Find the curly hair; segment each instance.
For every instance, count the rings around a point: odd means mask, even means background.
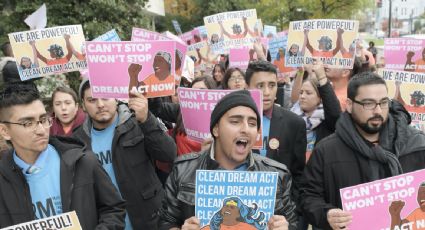
[[[56,57],[61,58],[65,55],[63,49],[60,45],[56,44],[53,44],[53,46],[52,44],[48,50],[50,52],[54,53]]]
[[[266,228],[266,223],[264,223],[265,217],[265,216],[264,212],[258,211],[258,207],[254,202],[254,207],[250,207],[246,205],[237,197],[230,197],[223,200],[223,207],[225,206],[227,202],[231,201],[236,202],[237,206],[238,210],[239,208],[240,217],[237,221],[244,222],[253,226],[257,229],[260,230],[265,230]],[[221,209],[215,213],[211,219],[210,224],[210,229],[213,230],[218,230],[220,229],[220,225],[223,221],[223,217],[221,213]]]

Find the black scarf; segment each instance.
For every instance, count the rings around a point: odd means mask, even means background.
[[[380,133],[379,145],[372,146],[368,145],[358,132],[350,115],[346,112],[343,112],[336,124],[336,133],[342,140],[349,147],[357,154],[359,154],[368,159],[378,162],[383,165],[387,166],[390,172],[391,176],[402,174],[402,169],[398,159],[399,153],[398,149],[393,147],[393,145],[396,141],[397,132],[396,129],[396,125],[391,115],[389,115],[387,123],[384,126]],[[365,166],[361,165],[363,176],[369,181],[380,179],[379,176],[379,167],[374,167],[373,163],[364,168]]]

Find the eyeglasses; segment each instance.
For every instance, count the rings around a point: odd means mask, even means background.
[[[230,77],[228,81],[231,82],[236,81],[234,82],[244,81],[245,80],[243,76],[236,76],[234,77]]]
[[[11,122],[7,121],[0,121],[0,123],[9,124],[21,125],[22,126],[26,129],[28,130],[35,131],[37,128],[39,124],[41,124],[43,128],[50,128],[52,125],[52,118],[50,117],[41,118],[41,119],[37,121],[27,121],[20,123]]]
[[[391,101],[391,100],[387,98],[382,100],[380,100],[382,101],[378,103],[378,102],[371,101],[363,102],[357,101],[353,99],[352,101],[363,106],[364,109],[369,110],[373,110],[379,105],[381,109],[386,109],[388,108]]]

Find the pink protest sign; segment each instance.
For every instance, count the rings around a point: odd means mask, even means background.
[[[129,91],[135,87],[140,93],[144,93],[146,97],[156,97],[173,95],[175,90],[174,73],[175,41],[156,41],[134,42],[98,42],[90,41],[86,43],[86,49],[88,66],[92,92],[95,98],[128,98]]]
[[[178,87],[178,93],[181,112],[186,133],[188,137],[196,141],[202,142],[205,138],[209,138],[211,137],[209,125],[210,125],[210,116],[217,102],[224,96],[232,92],[231,90],[221,90],[199,89],[186,88]],[[262,95],[260,90],[250,90],[251,95],[255,102],[259,111],[262,111]],[[261,133],[259,133],[254,148],[262,148],[262,142]]]
[[[349,229],[358,230],[368,229],[373,230],[380,230],[425,229],[425,169],[385,179],[341,189],[340,191],[342,204],[345,211],[350,211],[353,217],[352,223],[349,225]],[[377,217],[370,221],[373,216]]]
[[[169,38],[159,33],[152,31],[151,31],[144,29],[132,27],[132,32],[131,41],[137,41],[156,40],[169,40]]]
[[[384,43],[384,48],[385,68],[389,69],[406,71],[419,72],[425,73],[425,39],[399,38],[385,38]]]
[[[254,54],[253,49],[252,49],[248,47],[240,47],[236,48],[231,48],[229,51],[229,66],[232,67],[237,67],[244,70],[248,67],[249,61],[254,59]]]

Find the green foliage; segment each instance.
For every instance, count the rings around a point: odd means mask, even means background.
[[[132,26],[149,28],[150,23],[150,19],[142,9],[148,0],[69,0],[65,1],[61,0],[8,0],[0,2],[0,6],[2,18],[0,21],[0,43],[4,42],[8,40],[7,33],[29,30],[28,26],[24,22],[25,18],[32,13],[44,3],[46,3],[47,9],[47,27],[51,27],[65,25],[82,24],[86,39],[90,40],[112,29],[116,29],[122,40],[130,40]]]

